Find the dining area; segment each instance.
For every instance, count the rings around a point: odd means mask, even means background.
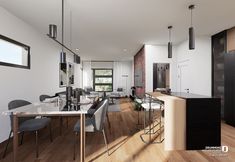
[[[41,134],[41,130],[45,128],[49,130],[47,134],[48,134],[50,138],[50,142],[54,143],[54,132],[55,130],[53,122],[57,122],[59,126],[60,131],[59,136],[63,136],[62,129],[64,121],[62,121],[67,119],[67,130],[68,128],[68,117],[76,118],[77,120],[73,127],[70,131],[74,133],[73,142],[73,154],[71,151],[71,156],[75,160],[79,153],[79,161],[85,161],[85,142],[86,132],[101,132],[104,137],[104,141],[106,145],[107,153],[108,151],[108,147],[106,135],[104,129],[104,125],[106,121],[108,108],[109,103],[107,98],[100,99],[102,98],[97,97],[97,100],[92,100],[85,96],[77,96],[76,98],[72,97],[79,92],[73,91],[73,95],[69,95],[69,97],[63,93],[57,96],[52,96],[41,95],[39,98],[41,101],[33,103],[23,100],[19,100],[19,99],[9,102],[8,107],[8,111],[1,112],[1,115],[9,116],[11,123],[11,130],[9,134],[9,137],[6,143],[2,158],[4,159],[8,152],[8,145],[12,140],[13,158],[13,162],[19,161],[19,148],[20,150],[23,143],[24,133],[33,132],[35,135],[35,148],[29,148],[36,154],[35,159],[40,159],[40,146],[39,135]],[[78,140],[80,144],[79,149],[76,149],[77,147]],[[21,138],[18,137],[21,135]]]

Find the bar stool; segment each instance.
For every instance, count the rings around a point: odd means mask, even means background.
[[[143,123],[140,123],[140,112],[141,112],[143,108],[142,107],[142,103],[143,103],[142,99],[141,99],[137,97],[134,99],[134,103],[135,102],[137,108],[138,114],[138,118],[136,126],[138,130],[142,129],[139,127],[143,126]]]
[[[164,102],[152,97],[151,95],[147,94],[145,94],[145,98],[143,99],[143,103],[140,105],[143,107],[144,111],[144,133],[140,135],[141,140],[145,143],[162,143],[164,139],[163,137],[162,139],[162,133],[164,129],[162,114],[164,110]],[[149,140],[147,142],[144,137],[145,136],[147,135],[149,136]],[[148,113],[148,125],[146,125],[147,120],[146,113],[147,111]],[[160,140],[155,140],[153,139],[157,138]],[[156,127],[159,126],[158,128]]]

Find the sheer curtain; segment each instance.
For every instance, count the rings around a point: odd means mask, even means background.
[[[122,63],[118,62],[114,62],[114,64],[113,68],[114,66],[113,71],[113,90],[116,91],[118,87],[119,88],[125,88],[121,86],[124,86],[120,83],[122,83],[122,79],[121,76],[122,70],[120,64]]]
[[[88,87],[92,87],[93,85],[93,77],[92,72],[91,61],[84,61],[83,64],[83,88]]]
[[[117,62],[119,61],[115,62],[114,63],[114,91],[118,89],[116,88],[123,88],[126,95],[129,95],[131,91],[130,88],[131,88],[132,80],[132,61],[123,61]]]

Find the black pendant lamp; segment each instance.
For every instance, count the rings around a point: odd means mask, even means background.
[[[189,50],[191,50],[195,49],[195,35],[192,21],[193,17],[192,11],[195,7],[195,5],[191,5],[190,4],[189,9],[191,12],[191,27],[189,29]]]
[[[57,26],[53,24],[50,24],[49,27],[49,35],[51,38],[56,39],[57,37]]]
[[[63,50],[65,49],[75,55],[76,55],[76,59],[79,60],[78,62],[77,60],[77,63],[81,63],[80,62],[80,56],[72,50],[70,48],[72,47],[68,48],[64,43],[64,0],[60,0],[62,1],[62,13],[61,11],[62,15],[61,14],[62,18],[62,42],[61,42],[56,39],[57,37],[57,26],[53,24],[50,24],[49,27],[49,34],[48,32],[47,36],[60,45],[61,45],[62,49],[62,51],[60,53],[60,63],[66,63],[66,52]]]
[[[169,33],[169,37],[168,48],[168,58],[172,58],[172,47],[171,36],[171,32],[172,26],[168,26]]]
[[[61,53],[60,54],[60,63],[66,63],[66,52],[64,52],[64,47],[73,53],[75,52],[73,52],[64,45],[64,0],[62,0],[62,40],[61,44],[60,42],[56,40],[57,36],[57,26],[53,24],[50,24],[49,27],[49,32],[48,36],[54,40],[61,45],[62,49]]]

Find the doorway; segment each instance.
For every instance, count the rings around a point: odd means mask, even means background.
[[[177,91],[179,92],[183,92],[190,93],[190,83],[189,78],[190,80],[189,67],[189,61],[191,60],[186,60],[178,62],[177,69]]]
[[[158,88],[170,88],[170,64],[168,63],[153,63],[153,91],[157,89]]]

